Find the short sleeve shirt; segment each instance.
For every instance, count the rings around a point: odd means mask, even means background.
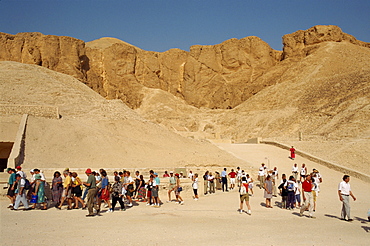
[[[89,175],[87,181],[88,184],[92,184],[86,188],[89,188],[87,189],[96,188],[96,180],[94,175]]]
[[[8,185],[9,183],[9,185],[13,185],[16,180],[15,176],[17,175],[15,173],[11,173],[9,177]]]
[[[71,177],[69,176],[67,176],[64,181],[63,183],[63,187],[66,188],[70,185],[71,181]]]

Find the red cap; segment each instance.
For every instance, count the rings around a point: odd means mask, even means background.
[[[17,166],[16,168],[17,170],[21,170],[21,166]]]
[[[85,173],[87,174],[91,174],[92,172],[90,168],[89,168],[87,169],[86,169]]]
[[[179,174],[177,173],[176,172],[175,176],[179,177]]]

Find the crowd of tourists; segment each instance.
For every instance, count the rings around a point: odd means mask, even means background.
[[[71,172],[67,167],[62,174],[58,171],[54,172],[51,186],[47,183],[44,174],[38,169],[31,169],[29,180],[26,174],[19,165],[16,169],[8,168],[9,177],[7,197],[11,200],[8,208],[17,211],[22,203],[25,211],[37,208],[44,210],[54,207],[60,210],[66,205],[66,210],[79,209],[88,209],[88,217],[99,215],[103,203],[108,212],[114,212],[118,201],[121,211],[125,211],[127,207],[132,207],[135,202],[143,202],[148,206],[159,207],[163,204],[159,196],[161,181],[158,174],[152,170],[148,172],[149,177],[146,181],[143,175],[137,170],[133,176],[130,171],[114,172],[113,182],[110,182],[106,171],[102,168],[98,172],[86,168],[87,181],[83,182],[76,172]],[[270,170],[262,163],[258,173],[259,188],[264,190],[265,208],[273,208],[271,201],[273,197],[281,196],[280,207],[288,210],[299,209],[300,217],[307,210],[310,218],[315,218],[316,203],[322,181],[322,176],[316,168],[309,173],[306,165],[302,164],[301,169],[294,163],[290,175],[282,174],[280,178],[277,166]],[[254,181],[250,175],[238,167],[228,172],[226,167],[221,173],[207,171],[202,175],[204,196],[214,194],[217,190],[225,192],[238,188],[240,199],[239,213],[246,213],[251,215],[251,207],[249,201],[249,197],[253,196]],[[199,175],[190,171],[187,177],[181,173],[165,172],[162,177],[168,179],[168,202],[174,202],[183,206],[184,201],[181,195],[182,189],[181,180],[185,178],[191,179],[195,202],[199,199]],[[345,175],[338,189],[339,200],[343,202],[341,218],[351,221],[349,201],[349,196],[356,200],[349,186],[349,176]],[[247,205],[247,211],[243,210],[243,202]],[[175,201],[171,196],[173,192],[175,196]]]

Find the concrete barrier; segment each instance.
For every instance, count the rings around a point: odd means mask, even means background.
[[[305,158],[322,165],[326,166],[331,169],[335,170],[359,179],[370,183],[370,176],[353,169],[328,161],[322,159],[305,152],[296,149],[295,154]],[[289,150],[292,147],[278,142],[272,141],[261,141],[260,143],[272,145],[283,149]]]
[[[13,147],[8,159],[8,163],[7,167],[14,168],[17,166],[22,164],[24,159],[24,153],[25,137],[25,133],[28,116],[27,114],[26,114],[22,116],[16,136],[16,138],[14,142]]]

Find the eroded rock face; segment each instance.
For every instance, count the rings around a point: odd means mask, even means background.
[[[15,61],[23,63],[39,65],[66,74],[71,75],[80,80],[85,80],[85,72],[84,68],[87,59],[85,55],[85,43],[81,40],[69,37],[62,36],[44,35],[40,33],[21,33],[14,35],[4,33],[0,33],[0,60]]]
[[[277,83],[274,68],[283,62],[287,68],[290,63],[301,59],[314,52],[318,49],[320,43],[331,41],[336,42],[344,41],[370,48],[370,44],[356,40],[353,36],[343,33],[338,26],[315,26],[305,31],[299,31],[283,36],[284,52],[274,50],[266,43],[257,37],[248,37],[241,39],[230,39],[220,44],[207,46],[197,45],[191,47],[189,52],[177,49],[172,49],[162,53],[142,50],[130,44],[114,38],[102,38],[85,44],[83,41],[68,37],[61,37],[36,33],[22,33],[15,35],[0,33],[0,60],[7,60],[40,65],[59,72],[74,76],[108,99],[120,99],[134,109],[140,106],[145,95],[152,89],[160,89],[170,93],[184,100],[189,104],[201,108],[222,109],[233,108],[245,101],[266,87]],[[283,73],[281,69],[276,72]]]
[[[317,44],[330,41],[335,42],[340,42],[345,41],[361,46],[370,48],[370,44],[365,42],[359,41],[354,37],[350,35],[343,32],[338,26],[330,25],[325,26],[321,25],[317,25],[306,30],[305,31],[301,30],[283,36],[283,59],[287,59],[298,60],[305,57],[311,53],[318,48],[316,45]]]

